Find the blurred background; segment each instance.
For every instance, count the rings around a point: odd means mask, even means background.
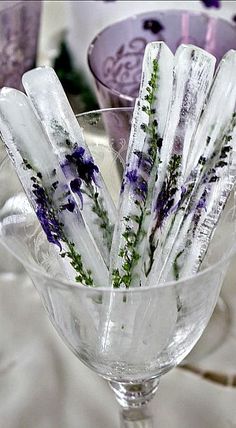
[[[212,0],[200,1],[117,1],[112,0],[108,1],[43,1],[38,54],[38,64],[54,65],[57,72],[65,88],[70,95],[71,102],[77,113],[96,108],[95,87],[92,74],[89,69],[87,57],[89,46],[94,38],[106,27],[113,23],[135,15],[147,12],[145,34],[154,36],[152,40],[165,38],[159,27],[155,27],[156,15],[163,11],[170,10],[185,10],[197,13],[206,13],[210,16],[225,19],[232,25],[236,25],[236,8],[235,1],[220,1]],[[165,32],[173,32],[173,21],[178,20],[178,16],[167,21]],[[114,55],[116,51],[115,47],[116,35],[111,33],[110,48]],[[126,39],[131,40],[132,20],[125,34]],[[232,48],[233,41],[228,39],[228,47]],[[221,28],[220,37],[224,38],[224,32]],[[103,57],[109,54],[104,52]],[[187,41],[182,42],[193,42],[193,40]],[[122,37],[122,31],[119,36]]]
[[[226,51],[232,48],[236,49],[236,2],[212,0],[196,1],[117,1],[112,0],[68,1],[0,1],[0,86],[11,86],[21,89],[21,75],[36,65],[50,65],[54,67],[64,87],[75,113],[87,111],[106,106],[132,105],[135,97],[145,43],[150,40],[165,40],[174,51],[180,43],[193,43],[203,47],[216,55],[220,59]],[[20,264],[1,246],[0,251],[0,428],[91,428],[118,427],[118,407],[106,383],[79,362],[65,346],[55,333],[41,305],[40,299]],[[236,428],[235,402],[236,398],[236,306],[235,277],[233,265],[228,273],[223,290],[224,306],[222,310],[226,324],[215,324],[226,340],[213,355],[207,353],[197,364],[175,369],[163,379],[159,397],[153,401],[153,411],[161,428]],[[0,160],[5,156],[4,150],[0,146]],[[129,20],[113,26],[115,22],[125,20]],[[204,345],[207,350],[208,335]],[[144,15],[135,18],[134,13]]]

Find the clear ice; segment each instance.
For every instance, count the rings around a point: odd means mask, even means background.
[[[49,141],[33,111],[27,97],[21,92],[14,89],[4,88],[0,94],[0,116],[1,134],[10,155],[13,160],[16,170],[24,188],[45,231],[48,225],[41,206],[40,210],[37,200],[43,199],[42,190],[45,189],[50,195],[52,206],[50,216],[55,208],[56,212],[56,224],[63,224],[62,229],[63,238],[59,237],[58,242],[54,235],[50,235],[51,239],[55,238],[54,243],[66,252],[70,247],[71,251],[77,250],[80,255],[84,267],[89,274],[90,270],[96,286],[106,286],[108,283],[108,271],[103,259],[90,233],[87,229],[80,212],[76,205],[73,194],[68,186]],[[68,257],[63,257],[61,261],[67,271],[67,276],[74,280],[76,273],[69,264]],[[54,223],[54,218],[50,218],[49,222]],[[38,185],[38,179],[42,185],[41,189]]]
[[[146,48],[144,56],[144,67],[142,73],[140,93],[135,105],[126,164],[120,198],[119,217],[115,228],[111,252],[110,277],[114,287],[118,285],[114,276],[114,272],[120,277],[120,286],[139,286],[140,268],[136,255],[142,247],[145,236],[144,231],[147,227],[150,215],[148,206],[151,204],[156,176],[160,163],[160,158],[165,156],[161,153],[167,149],[162,144],[163,133],[165,128],[172,90],[173,54],[163,42],[155,42],[149,44]],[[128,268],[130,272],[129,278],[126,277]]]
[[[166,233],[167,238],[162,248],[161,261],[162,269],[153,270],[149,279],[149,284],[155,282],[157,273],[161,283],[193,274],[198,270],[208,247],[211,235],[223,209],[236,178],[235,161],[235,132],[236,120],[235,116],[236,98],[236,76],[235,72],[236,62],[236,54],[233,50],[225,55],[218,68],[195,134],[192,139],[191,146],[188,155],[184,186],[185,192],[179,200],[178,207],[172,215],[172,222]]]
[[[85,141],[82,130],[73,112],[60,82],[54,70],[49,67],[40,67],[24,73],[22,80],[23,85],[34,110],[47,134],[53,149],[61,166],[69,187],[71,182],[76,183],[76,180],[81,180],[81,195],[74,191],[74,197],[81,208],[80,210],[84,221],[87,225],[108,268],[109,266],[110,251],[114,226],[117,216],[116,209],[100,173],[96,167],[92,179],[85,174],[81,175],[78,171],[75,160],[83,162],[90,168],[94,163],[92,156]]]

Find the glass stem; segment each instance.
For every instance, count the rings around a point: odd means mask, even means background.
[[[153,397],[155,394],[159,384],[159,378],[147,380],[139,383],[127,382],[128,383],[111,381],[109,382],[110,386],[114,392],[117,400],[123,409],[139,408],[146,405]]]
[[[120,410],[120,428],[154,428],[154,424],[152,415],[149,410],[149,406],[145,404],[145,406],[134,408]]]
[[[148,404],[155,394],[157,390],[159,383],[160,378],[156,378],[137,383],[126,382],[128,383],[109,381],[110,386],[114,392],[117,400],[122,408],[120,415],[120,428],[154,428],[152,414],[149,411]]]

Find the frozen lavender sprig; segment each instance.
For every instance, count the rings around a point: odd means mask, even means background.
[[[52,68],[48,67],[39,67],[24,74],[22,81],[27,94],[29,97],[36,114],[40,120],[47,134],[51,144],[60,164],[68,185],[73,193],[75,199],[80,207],[81,214],[96,243],[99,250],[102,255],[108,268],[110,252],[114,225],[117,216],[115,207],[97,166],[96,166],[84,139],[82,131],[70,106],[60,82],[56,74]]]
[[[236,182],[236,113],[234,112],[231,119],[225,129],[224,134],[221,140],[222,144],[221,149],[213,154],[214,162],[210,163],[206,169],[196,192],[190,202],[189,212],[186,212],[182,227],[173,247],[170,259],[162,276],[162,280],[169,280],[191,275],[197,272],[203,260],[209,245],[211,236],[222,212],[231,191]]]
[[[104,262],[92,238],[87,230],[76,204],[73,194],[68,186],[60,167],[57,163],[57,159],[51,148],[50,144],[31,108],[29,101],[23,93],[13,89],[5,88],[0,92],[0,122],[2,138],[14,163],[20,179],[31,202],[49,242],[55,245],[59,251],[66,270],[69,263],[74,268],[69,271],[70,280],[73,270],[73,278],[86,285],[107,286],[108,272]]]
[[[198,210],[204,207],[204,191],[200,189],[202,179],[207,170],[212,169],[217,162],[217,157],[221,150],[225,134],[225,130],[232,118],[234,110],[236,85],[235,66],[235,51],[229,51],[219,65],[216,75],[207,100],[205,109],[199,121],[196,133],[193,137],[191,143],[186,164],[187,166],[184,176],[184,182],[181,188],[180,198],[176,205],[176,209],[171,212],[169,218],[170,221],[162,232],[162,244],[160,256],[155,263],[149,282],[157,281],[164,282],[166,278],[166,272],[172,271],[173,275],[176,269],[172,269],[175,258],[181,251],[172,252],[172,248],[176,243],[180,228],[182,237],[187,233],[188,227],[186,224],[182,225],[183,221],[188,221],[190,226],[192,216],[194,215],[194,206],[198,206]],[[225,145],[225,152],[227,148]]]
[[[155,263],[156,281],[158,281],[158,272],[156,265],[160,265],[159,261],[162,255],[163,242],[166,240],[165,231],[168,230],[172,222],[173,214],[178,208],[178,203],[183,191],[183,187],[187,165],[187,158],[191,145],[191,141],[196,129],[201,112],[212,81],[215,63],[215,59],[213,56],[199,48],[189,45],[181,45],[178,49],[175,57],[174,70],[174,82],[171,106],[168,121],[163,140],[163,146],[169,147],[169,153],[161,164],[155,186],[152,208],[152,218],[149,227],[148,234],[142,260],[143,267],[141,280],[143,284],[151,271],[155,259]]]
[[[142,245],[149,221],[150,211],[149,207],[152,199],[153,190],[161,158],[165,157],[166,147],[162,150],[162,140],[168,112],[172,89],[173,55],[164,43],[154,42],[147,46],[144,57],[140,94],[135,106],[132,126],[127,157],[127,163],[124,175],[120,200],[119,218],[115,229],[111,254],[111,262],[110,269],[112,282],[114,287],[129,287],[132,283],[139,286],[139,272],[134,276],[134,271],[138,264],[141,254],[136,250]]]

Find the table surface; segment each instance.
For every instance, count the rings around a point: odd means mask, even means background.
[[[111,391],[106,382],[86,367],[69,351],[55,332],[48,319],[35,288],[26,274],[0,274],[0,427],[11,428],[119,428],[119,408]],[[232,263],[226,278],[222,294],[230,309],[230,328],[223,344],[215,353],[201,360],[198,365],[198,373],[182,368],[176,368],[162,378],[159,390],[151,405],[155,421],[154,426],[158,428],[236,428],[236,356],[236,316],[235,259]],[[60,16],[66,2],[45,2],[39,56],[41,64],[49,62],[58,34],[66,27],[62,18],[55,20],[54,33],[50,26],[55,12]],[[210,369],[212,373],[209,380],[206,372]],[[233,11],[231,2],[226,2]],[[179,2],[192,4],[197,2]]]

